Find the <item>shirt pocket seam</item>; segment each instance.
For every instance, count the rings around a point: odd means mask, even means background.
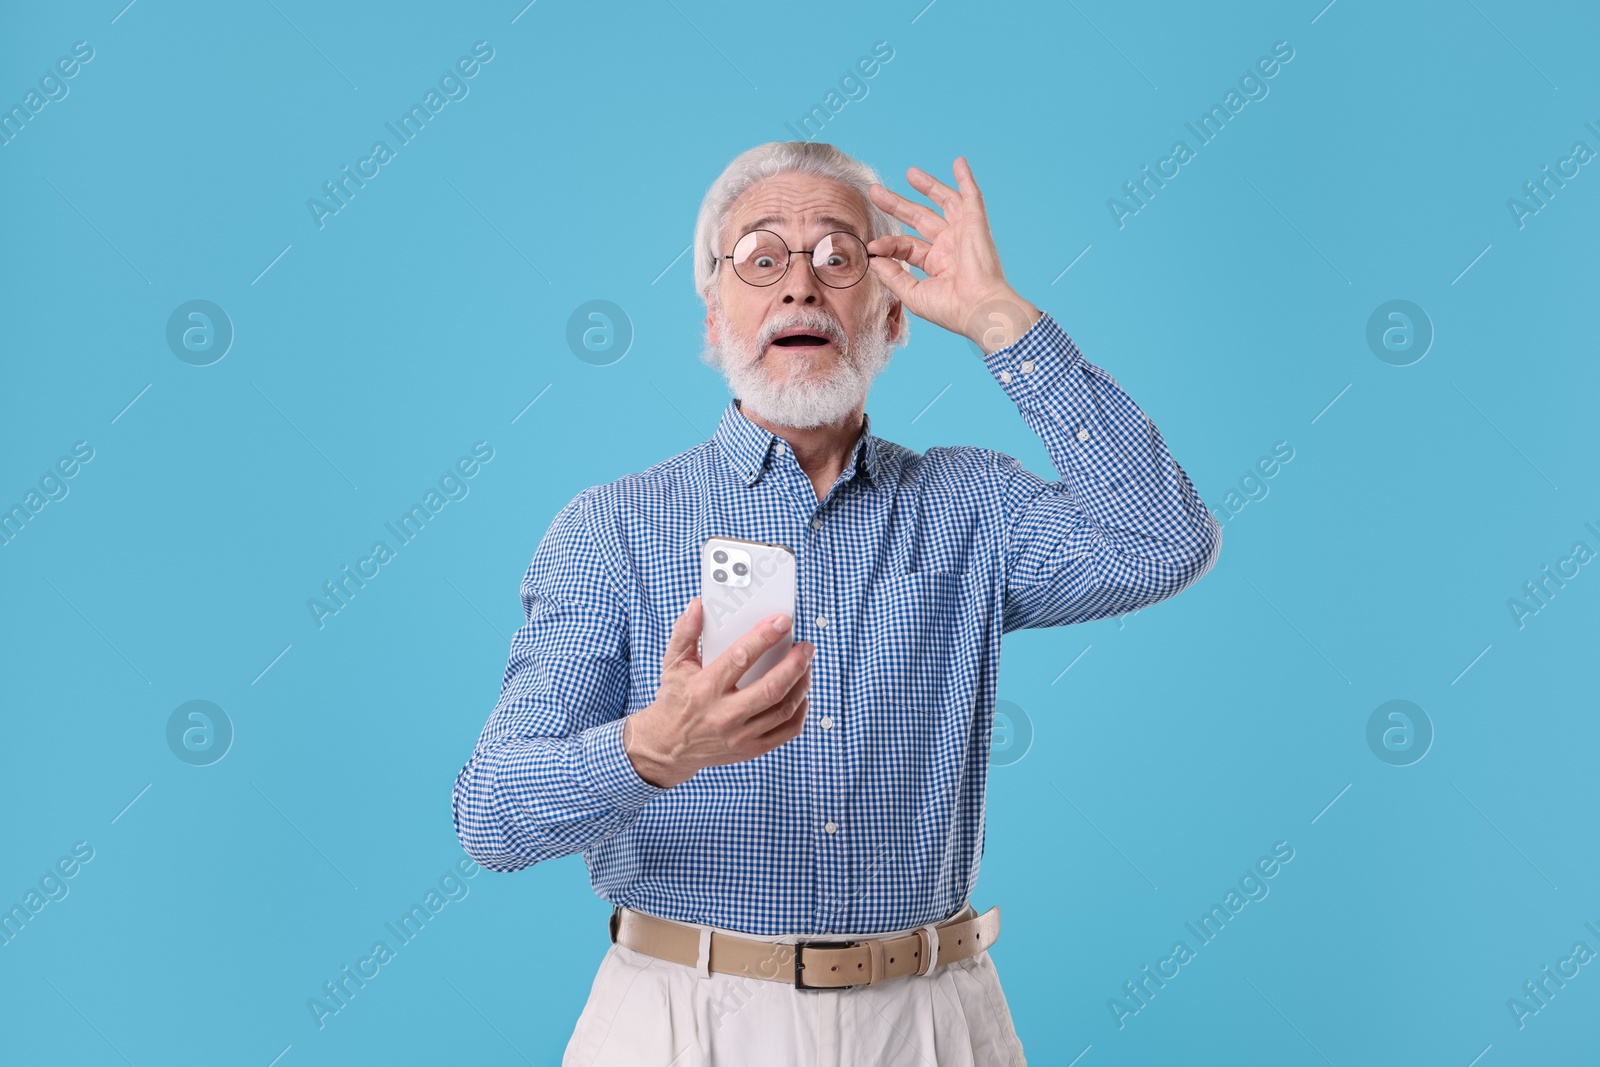
[[[904,710],[942,711],[948,700],[948,680],[941,672],[955,646],[957,622],[954,616],[935,629],[928,625],[931,606],[947,598],[952,612],[959,609],[965,571],[920,571],[885,575],[876,589],[881,603],[873,617],[886,628],[870,640],[895,642],[895,653],[903,649],[902,635],[886,629],[898,623],[913,634],[916,644],[905,656],[905,662],[897,667],[889,667],[890,675],[877,682],[885,699]],[[905,595],[914,591],[917,595],[904,616],[896,615],[896,601],[904,603]]]

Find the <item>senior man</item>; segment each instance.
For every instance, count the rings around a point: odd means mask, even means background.
[[[872,169],[824,143],[772,142],[739,154],[708,189],[696,225],[693,275],[707,306],[705,360],[724,374],[732,395],[710,440],[637,473],[582,491],[556,515],[520,585],[527,620],[514,637],[499,699],[452,793],[455,826],[466,851],[487,869],[507,872],[582,851],[595,893],[613,905],[608,947],[562,1062],[655,1067],[727,1064],[1022,1065],[1025,1059],[988,949],[999,933],[999,907],[979,914],[969,901],[984,846],[984,802],[1002,634],[1117,616],[1174,595],[1211,568],[1221,543],[1218,525],[1145,413],[1004,277],[978,187],[964,157],[954,161],[955,190],[915,167],[906,177],[938,210],[889,192]],[[984,367],[1046,447],[1060,480],[1043,479],[1006,454],[976,446],[935,447],[922,454],[872,435],[864,404],[871,383],[909,333],[907,311],[975,342]],[[700,661],[699,546],[711,535],[791,545],[799,559],[796,615],[763,621],[714,662]],[[734,682],[793,626],[793,646],[762,680],[740,690]]]

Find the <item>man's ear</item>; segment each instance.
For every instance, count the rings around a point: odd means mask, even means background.
[[[708,307],[706,317],[706,327],[708,334],[708,342],[713,345],[720,345],[719,333],[716,320],[712,309]]]
[[[904,306],[902,301],[897,298],[891,301],[887,314],[888,326],[887,336],[891,343],[897,341],[901,334],[904,317]]]

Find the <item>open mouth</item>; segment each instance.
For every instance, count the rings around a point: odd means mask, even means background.
[[[797,334],[779,338],[773,341],[773,345],[789,348],[819,347],[832,343],[829,338],[814,334]]]

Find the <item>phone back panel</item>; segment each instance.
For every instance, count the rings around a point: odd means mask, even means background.
[[[701,663],[708,666],[764,619],[779,612],[794,616],[797,584],[797,562],[794,553],[785,546],[727,537],[709,537],[701,549],[701,591],[703,615],[701,642]],[[769,671],[793,646],[793,626],[777,643],[755,661],[735,684],[741,690]]]

